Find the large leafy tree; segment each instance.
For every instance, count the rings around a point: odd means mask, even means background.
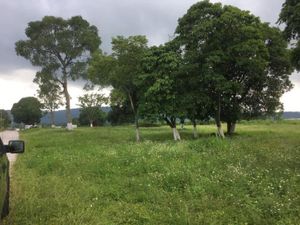
[[[2,109],[0,109],[0,128],[7,128],[10,123],[11,123],[11,119],[7,111]]]
[[[61,89],[59,84],[54,80],[52,75],[47,73],[43,72],[37,72],[35,77],[34,82],[38,84],[39,89],[37,90],[38,96],[39,99],[43,107],[43,110],[45,110],[50,113],[50,119],[52,127],[55,126],[55,110],[59,108],[62,104],[63,106],[61,95]]]
[[[162,119],[172,128],[174,140],[180,140],[181,138],[176,126],[176,119],[184,116],[185,112],[184,97],[182,88],[183,84],[182,74],[180,72],[182,61],[180,50],[176,46],[175,42],[170,42],[162,46],[150,48],[148,52],[145,55],[143,61],[144,74],[140,76],[141,86],[144,91],[143,98],[142,111],[144,116],[154,116],[159,117]]]
[[[14,122],[20,123],[24,123],[30,125],[34,124],[39,123],[41,118],[43,114],[41,109],[42,105],[37,98],[33,97],[26,97],[21,99],[18,103],[13,104],[13,106],[11,110],[14,120]]]
[[[81,123],[83,120],[82,118],[86,117],[90,123],[90,127],[94,127],[93,126],[96,121],[101,124],[101,119],[104,117],[101,108],[102,105],[107,103],[109,99],[102,94],[95,93],[91,93],[89,94],[85,94],[82,96],[78,97],[79,102],[79,106],[81,107],[80,113],[81,117]]]
[[[68,81],[77,79],[85,74],[87,66],[87,62],[91,53],[98,49],[101,41],[96,27],[91,25],[79,15],[66,20],[60,17],[46,16],[40,21],[30,22],[26,30],[26,35],[29,39],[16,42],[16,50],[17,54],[22,56],[29,60],[35,66],[41,67],[43,71],[47,71],[47,73],[39,74],[51,75],[54,82],[61,86],[66,102],[66,109],[68,125],[68,129],[72,127],[72,118],[70,108],[70,95],[68,91]]]
[[[288,40],[293,42],[291,42],[293,46],[292,56],[292,60],[293,64],[298,71],[300,71],[300,1],[298,0],[286,0],[282,7],[281,13],[280,13],[278,22],[281,23],[285,23],[286,26],[284,30],[285,35]]]
[[[214,110],[212,114],[215,118],[218,129],[218,135],[224,137],[221,125],[221,121],[226,121],[228,126],[228,133],[233,132],[237,120],[241,118],[242,114],[256,108],[257,112],[266,111],[274,111],[281,106],[279,99],[283,92],[289,89],[290,85],[288,77],[291,71],[290,69],[287,45],[278,30],[260,22],[259,18],[252,15],[235,7],[229,6],[223,6],[219,3],[213,4],[208,1],[202,1],[192,6],[188,11],[180,20],[176,32],[181,43],[181,47],[184,52],[184,57],[188,59],[188,63],[192,64],[197,70],[194,74],[198,77],[198,81],[206,87],[207,94],[211,97],[214,106]],[[254,98],[263,100],[258,103],[250,100]]]
[[[139,75],[142,73],[141,62],[147,48],[147,40],[145,36],[131,36],[127,38],[122,36],[118,36],[112,39],[112,55],[105,55],[100,53],[94,54],[93,58],[90,64],[89,73],[90,79],[95,83],[104,86],[111,86],[119,92],[123,93],[123,95],[128,101],[135,119],[136,136],[136,140],[139,141],[140,137],[138,119],[139,121],[139,90],[137,82]]]

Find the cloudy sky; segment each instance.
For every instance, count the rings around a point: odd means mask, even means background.
[[[17,40],[26,39],[24,31],[30,21],[40,20],[46,15],[59,16],[65,18],[69,18],[75,15],[80,15],[91,24],[97,26],[102,40],[101,48],[106,52],[110,52],[110,45],[111,37],[118,35],[146,35],[149,40],[149,45],[157,45],[169,40],[173,34],[179,17],[183,16],[191,5],[197,2],[196,0],[83,0],[0,0],[0,28],[1,32],[0,39],[0,108],[11,109],[12,105],[23,97],[35,95],[37,87],[32,82],[37,69],[31,66],[30,62],[15,55],[14,44]],[[262,21],[268,22],[275,26],[282,5],[285,0],[223,0],[217,1],[213,0],[212,2],[221,2],[224,4],[230,4],[249,11],[255,15],[261,17]],[[290,77],[294,85],[294,89],[283,96],[282,99],[286,111],[300,111],[300,74],[295,73]],[[70,83],[70,93],[72,97],[71,104],[72,107],[77,107],[77,99],[82,93],[82,87],[80,82]]]

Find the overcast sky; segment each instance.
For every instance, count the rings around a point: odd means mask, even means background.
[[[169,40],[172,36],[176,27],[178,18],[183,16],[191,5],[197,2],[196,0],[83,0],[0,0],[0,28],[1,32],[0,39],[0,108],[11,109],[13,103],[17,102],[23,97],[35,95],[37,87],[32,82],[37,69],[31,66],[30,62],[15,54],[14,43],[19,40],[26,39],[25,32],[28,22],[42,19],[46,15],[60,16],[66,19],[79,14],[91,24],[97,26],[102,40],[101,48],[106,52],[110,52],[110,45],[111,37],[118,35],[146,35],[150,45],[156,45],[161,44]],[[275,26],[284,0],[223,0],[211,2],[220,2],[233,5],[245,10],[249,10],[252,14],[261,17],[262,21],[270,23]],[[300,74],[294,74],[290,77],[294,85],[294,89],[283,96],[282,99],[286,111],[300,111]],[[77,97],[83,94],[81,82],[70,83],[71,107],[77,107]]]

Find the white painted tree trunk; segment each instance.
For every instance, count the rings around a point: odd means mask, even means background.
[[[173,137],[175,141],[177,141],[176,128],[172,128],[173,133]]]
[[[92,128],[93,127],[93,123],[91,121],[90,123],[90,127]]]
[[[136,141],[139,142],[140,140],[140,134],[139,127],[136,127]]]
[[[180,134],[179,133],[177,129],[176,128],[172,128],[174,140],[177,141],[177,140],[181,140]]]
[[[193,128],[193,135],[195,139],[198,138],[198,134],[196,125],[194,125]]]
[[[222,138],[225,138],[225,136],[221,125],[217,127],[217,135]]]
[[[73,124],[71,123],[67,123],[67,130],[70,130],[68,131],[73,130]]]
[[[177,129],[175,127],[176,136],[178,141],[179,140],[180,142],[181,138],[180,135]]]

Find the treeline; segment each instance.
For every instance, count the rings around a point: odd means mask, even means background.
[[[79,16],[66,20],[60,18],[48,16],[39,21],[29,23],[26,33],[28,40],[16,42],[16,53],[30,60],[32,64],[43,68],[37,74],[35,81],[40,87],[39,96],[49,107],[50,111],[56,108],[61,104],[60,93],[64,95],[68,118],[68,129],[72,128],[72,120],[70,112],[70,96],[68,92],[68,80],[75,80],[79,78],[85,78],[94,85],[99,85],[103,87],[113,87],[109,99],[99,94],[87,94],[80,99],[81,106],[87,113],[91,112],[90,121],[91,125],[98,112],[91,111],[105,103],[109,103],[113,111],[128,113],[133,115],[136,132],[136,140],[140,141],[139,122],[140,118],[160,119],[170,126],[175,140],[181,140],[180,135],[176,127],[176,119],[188,118],[193,124],[196,131],[197,121],[204,121],[214,117],[219,137],[224,137],[222,122],[226,122],[228,135],[235,131],[236,122],[241,119],[248,119],[271,115],[283,109],[280,99],[283,93],[292,88],[289,76],[298,64],[296,50],[288,50],[288,41],[293,38],[298,40],[298,30],[292,32],[292,36],[285,35],[280,29],[272,27],[247,11],[243,11],[233,6],[223,5],[219,3],[213,4],[208,1],[202,1],[193,5],[184,16],[180,18],[173,39],[162,45],[149,47],[147,37],[138,35],[127,37],[119,36],[112,38],[112,54],[107,54],[98,49],[101,41],[96,27],[92,26]],[[292,6],[287,1],[283,7],[280,21],[289,24],[284,12],[286,8],[296,7],[298,3],[292,2]]]

